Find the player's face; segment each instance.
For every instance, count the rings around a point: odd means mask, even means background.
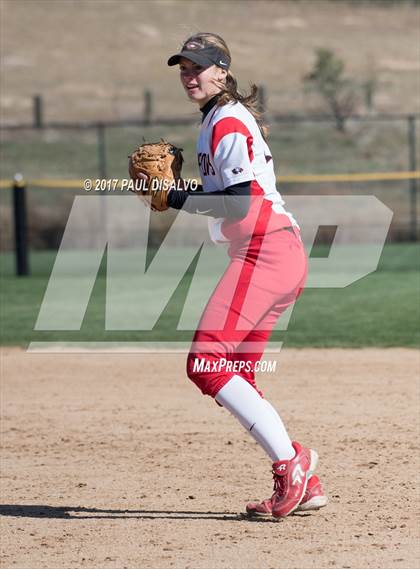
[[[221,87],[220,82],[224,82],[226,75],[226,71],[213,64],[211,67],[205,68],[185,58],[181,58],[179,66],[180,68],[180,79],[189,99],[195,102],[202,106],[216,94],[221,91]]]

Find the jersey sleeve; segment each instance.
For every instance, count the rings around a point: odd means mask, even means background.
[[[219,173],[222,180],[224,188],[236,184],[254,180],[254,175],[252,166],[253,156],[252,148],[253,138],[250,132],[244,123],[235,117],[226,117],[217,122],[213,127],[211,147],[214,165]]]

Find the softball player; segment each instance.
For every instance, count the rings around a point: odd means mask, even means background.
[[[248,514],[285,517],[297,509],[316,509],[326,504],[327,500],[318,478],[312,474],[317,462],[316,452],[296,442],[292,442],[278,413],[257,388],[254,374],[255,364],[260,360],[277,319],[296,300],[303,288],[307,272],[307,260],[296,221],[284,207],[284,202],[277,191],[272,157],[256,107],[257,87],[253,86],[249,97],[238,93],[237,83],[230,71],[231,57],[225,41],[215,34],[201,33],[188,38],[181,51],[168,60],[168,66],[179,65],[181,83],[189,99],[198,105],[202,113],[202,123],[197,145],[197,152],[202,184],[199,192],[171,190],[168,196],[169,207],[208,216],[210,235],[215,243],[227,243],[230,263],[208,302],[195,335],[187,363],[187,374],[203,393],[212,397],[238,419],[267,453],[273,462],[274,490],[272,497],[262,502],[247,504]]]

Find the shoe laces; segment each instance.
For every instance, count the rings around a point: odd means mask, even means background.
[[[273,471],[273,475],[274,485],[273,487],[274,493],[280,496],[284,495],[286,492],[286,478],[287,477],[278,475],[275,471]]]

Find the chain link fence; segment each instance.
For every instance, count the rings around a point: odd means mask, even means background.
[[[151,124],[145,120],[129,122],[80,124],[58,124],[6,127],[0,128],[1,167],[2,189],[0,193],[2,234],[1,250],[9,250],[14,248],[12,201],[12,194],[7,189],[8,184],[18,172],[27,182],[28,239],[30,247],[38,249],[57,248],[74,198],[85,193],[82,187],[62,187],[64,180],[82,180],[86,178],[125,178],[127,174],[127,158],[133,149],[144,140],[152,141],[164,138],[183,148],[185,160],[183,177],[199,177],[196,161],[195,145],[201,117],[197,114],[188,119],[155,121]],[[336,131],[331,117],[293,117],[271,116],[269,145],[273,155],[276,173],[279,177],[278,189],[287,201],[287,195],[375,195],[394,212],[389,238],[394,241],[417,240],[419,236],[418,211],[418,180],[416,174],[419,157],[416,142],[416,127],[420,116],[412,115],[355,117],[348,120],[346,133]],[[303,180],[291,182],[282,180],[284,176],[348,175],[340,179],[309,181]],[[412,172],[412,177],[407,179],[389,180],[381,178],[381,173]],[[48,187],[31,186],[31,181],[40,179],[56,180],[56,187]],[[165,232],[171,220],[159,220],[154,230],[158,242],[160,233]],[[374,179],[351,179],[354,174],[379,174]]]

